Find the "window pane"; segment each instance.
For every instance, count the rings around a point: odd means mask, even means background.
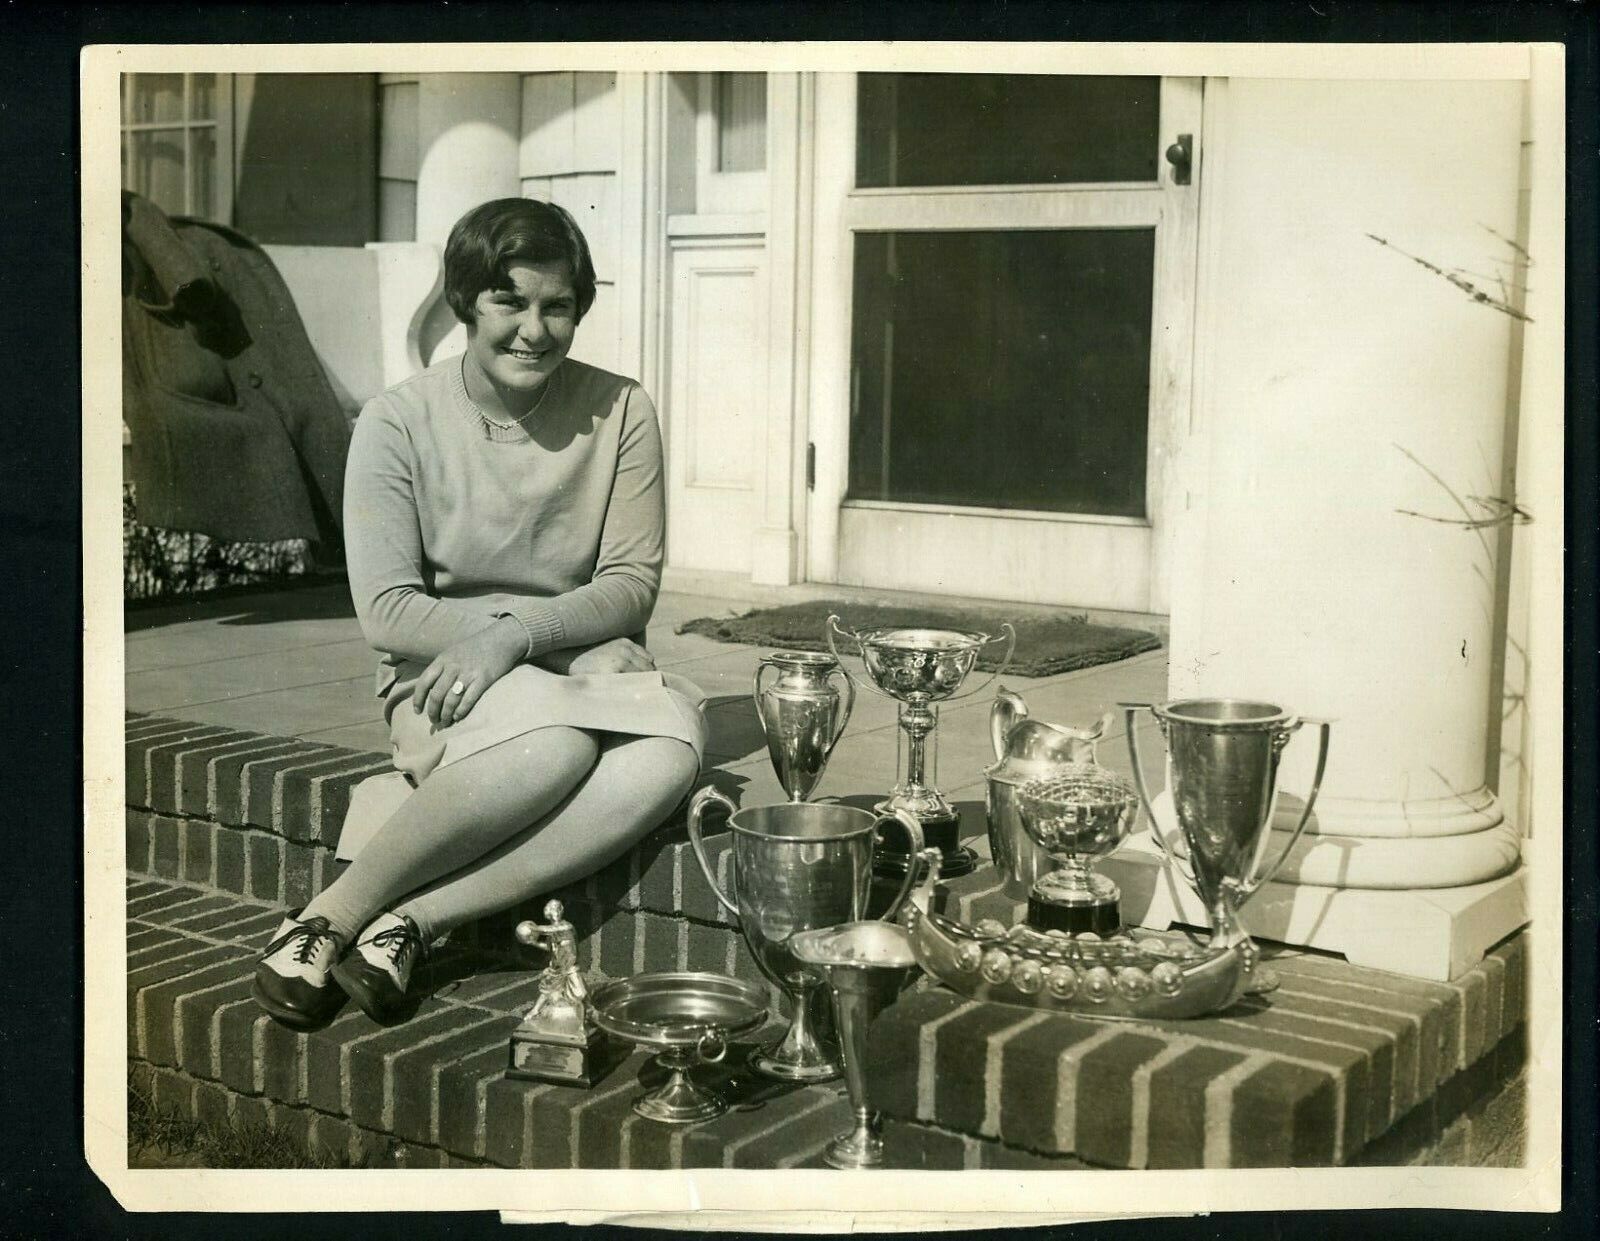
[[[216,213],[216,132],[214,126],[199,126],[190,130],[190,168],[191,196],[188,214],[213,219]]]
[[[183,140],[183,130],[138,131],[130,135],[131,155],[131,183],[127,188],[149,199],[165,213],[182,215],[185,211]]]
[[[1154,181],[1157,177],[1159,77],[971,74],[861,74],[858,78],[858,187],[1029,184],[1117,181]]]
[[[183,120],[183,74],[151,74],[141,73],[134,76],[131,123],[174,122]]]
[[[1143,517],[1144,513],[1154,238],[1153,229],[1088,230],[858,233],[855,240],[851,430],[848,493],[850,498]]]
[[[718,73],[717,81],[718,170],[724,172],[757,171],[765,169],[766,105],[766,75],[762,73]]]
[[[215,74],[196,74],[191,76],[190,120],[208,120],[215,119]]]

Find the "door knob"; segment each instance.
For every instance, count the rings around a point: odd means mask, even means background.
[[[1166,149],[1165,157],[1172,167],[1172,180],[1175,185],[1188,185],[1191,180],[1192,152],[1192,134],[1180,134],[1174,143]]]

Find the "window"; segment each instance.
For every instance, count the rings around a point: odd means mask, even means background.
[[[215,74],[138,74],[124,74],[122,81],[122,183],[124,188],[146,197],[167,214],[195,216],[231,224],[233,179],[232,76]]]
[[[732,214],[758,212],[766,210],[766,106],[767,82],[765,73],[703,73],[698,76],[697,135],[696,213],[705,214]]]
[[[1114,201],[1119,189],[1149,195],[1158,187],[1160,78],[908,73],[859,75],[856,121],[849,459],[846,499],[1145,519],[1156,218],[1117,218]]]

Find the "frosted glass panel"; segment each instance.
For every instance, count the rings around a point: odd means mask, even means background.
[[[152,74],[140,73],[134,77],[130,122],[136,123],[171,122],[184,120],[183,74]]]
[[[1157,172],[1160,78],[1150,77],[972,74],[862,74],[858,77],[858,186],[889,187],[1155,181]]]
[[[721,73],[716,75],[718,138],[718,172],[760,171],[765,168],[766,106],[766,75],[761,73]]]
[[[129,136],[131,151],[131,189],[147,198],[167,214],[184,214],[186,210],[182,130],[137,131]]]
[[[1153,229],[1083,229],[1066,231],[978,231],[857,233],[855,241],[849,498],[858,499],[1144,517],[1154,248]]]

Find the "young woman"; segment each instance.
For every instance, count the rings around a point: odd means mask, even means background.
[[[467,354],[438,363],[369,402],[356,424],[347,466],[344,502],[349,581],[363,633],[381,656],[378,681],[396,765],[417,787],[336,882],[283,922],[258,963],[253,994],[271,1015],[300,1029],[326,1020],[347,994],[377,1019],[388,1019],[404,1004],[413,966],[428,944],[452,928],[576,880],[615,859],[672,812],[697,776],[704,743],[702,696],[690,682],[658,671],[641,641],[658,592],[664,540],[661,442],[652,401],[635,382],[568,358],[574,335],[595,297],[595,275],[585,238],[567,212],[552,204],[507,198],[473,208],[453,228],[444,255],[446,299],[467,330]]]

